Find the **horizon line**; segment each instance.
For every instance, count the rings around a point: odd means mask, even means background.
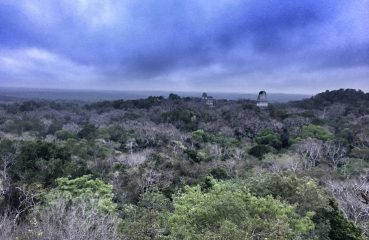
[[[157,89],[153,90],[149,90],[129,89],[125,90],[121,89],[117,90],[118,89],[108,89],[86,88],[52,88],[48,87],[42,88],[44,87],[29,87],[1,86],[0,84],[0,89],[21,90],[47,91],[60,91],[58,92],[67,91],[72,91],[95,92],[134,92],[151,92],[174,93],[202,93],[204,92],[214,94],[256,94],[260,91],[265,89],[258,90],[254,92],[227,91],[212,91],[192,90],[194,91],[186,90],[161,90]],[[322,91],[318,91],[314,93],[305,93],[277,92],[265,91],[269,94],[277,94],[294,95],[298,95],[313,96],[326,91],[331,91],[343,89],[352,89],[360,91],[367,93],[367,92],[361,89],[349,88],[338,88],[334,89],[327,89]]]

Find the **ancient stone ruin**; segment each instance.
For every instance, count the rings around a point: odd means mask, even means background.
[[[202,95],[202,100],[204,103],[210,107],[214,107],[214,98],[212,96],[208,96],[206,92],[205,91]]]
[[[268,106],[268,101],[266,91],[260,91],[257,99],[257,106],[260,108],[267,108]]]

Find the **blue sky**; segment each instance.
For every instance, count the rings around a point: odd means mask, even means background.
[[[0,0],[0,86],[19,87],[78,89],[147,90],[252,92],[264,89],[270,92],[303,93],[316,93],[327,89],[354,88],[369,91],[369,0],[309,0],[188,0],[184,1],[156,0],[72,0]]]

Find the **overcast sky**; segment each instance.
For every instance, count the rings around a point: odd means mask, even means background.
[[[369,0],[144,0],[10,0],[0,0],[0,86],[47,88],[103,89],[126,90],[217,91],[242,92],[253,92],[264,89],[270,92],[301,93],[316,93],[327,89],[354,88],[369,91]]]

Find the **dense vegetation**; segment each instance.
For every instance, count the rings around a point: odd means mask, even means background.
[[[267,110],[257,109],[255,102],[247,100],[217,100],[214,107],[209,107],[199,98],[182,98],[174,94],[165,97],[150,97],[146,99],[96,102],[91,104],[67,102],[35,101],[12,101],[0,105],[0,239],[205,239],[323,239],[340,240],[369,239],[369,93],[348,89],[321,93],[303,101],[280,104],[271,104]]]

